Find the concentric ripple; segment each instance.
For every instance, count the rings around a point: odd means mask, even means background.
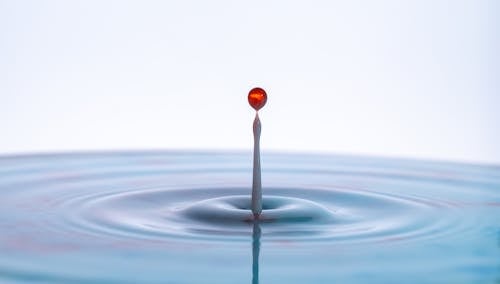
[[[435,201],[395,196],[373,192],[332,188],[328,190],[309,188],[266,188],[263,203],[263,211],[259,220],[254,220],[250,207],[249,188],[230,187],[220,188],[143,189],[97,195],[92,195],[70,199],[59,205],[60,210],[71,213],[65,215],[75,229],[113,236],[150,239],[187,238],[197,238],[216,241],[239,240],[246,240],[250,232],[251,222],[261,223],[263,236],[270,239],[311,240],[328,240],[357,242],[380,241],[388,238],[400,240],[425,236],[432,237],[436,234],[445,232],[456,220],[446,217],[442,209],[450,206]]]
[[[14,197],[14,202],[35,197],[52,201],[47,209],[55,219],[50,221],[55,230],[72,230],[104,236],[135,239],[175,240],[200,239],[217,241],[244,240],[249,236],[253,219],[250,209],[250,187],[241,183],[250,184],[250,162],[230,155],[223,156],[168,154],[160,155],[132,153],[124,156],[114,155],[63,156],[31,158],[49,163],[29,169],[7,171],[4,175],[29,186]],[[374,242],[390,240],[410,240],[416,238],[431,238],[460,231],[473,224],[463,221],[456,203],[436,198],[434,193],[428,196],[421,189],[442,187],[441,192],[453,184],[446,178],[435,177],[436,173],[395,167],[389,163],[378,168],[350,165],[340,158],[335,164],[319,158],[311,164],[304,163],[302,156],[292,156],[292,161],[275,162],[284,157],[277,156],[263,170],[264,191],[263,212],[260,220],[263,237],[271,240],[331,240],[349,242]]]
[[[292,263],[287,257],[295,253],[299,260],[325,268],[313,271],[320,279],[333,279],[329,273],[336,271],[348,284],[350,277],[346,272],[362,263],[367,264],[366,275],[378,271],[391,271],[394,262],[406,261],[406,280],[422,272],[412,267],[448,269],[454,273],[472,265],[481,266],[481,273],[468,272],[470,283],[488,283],[494,273],[498,256],[495,251],[500,228],[500,168],[496,166],[476,165],[359,157],[277,154],[264,154],[262,158],[263,210],[260,220],[254,220],[250,207],[251,175],[251,154],[245,153],[129,152],[122,153],[68,154],[0,157],[0,283],[18,282],[27,279],[71,279],[66,282],[125,283],[137,275],[136,267],[149,272],[147,279],[139,278],[141,283],[165,283],[157,276],[166,274],[175,283],[205,283],[206,279],[190,278],[186,274],[197,269],[207,274],[218,272],[211,269],[213,257],[241,269],[241,257],[251,244],[263,243],[261,254],[268,258],[268,263]],[[307,279],[297,277],[287,278],[282,266],[277,265],[266,268],[290,283],[305,283]],[[438,264],[425,266],[425,260],[441,258]],[[115,267],[114,273],[99,269],[103,265]],[[391,244],[390,249],[379,251],[377,246]],[[219,277],[217,283],[234,283],[230,278],[225,282]],[[160,258],[169,265],[157,265]],[[339,251],[346,259],[337,260]],[[329,263],[337,263],[335,267],[325,267]],[[55,254],[65,255],[60,258],[52,258]]]

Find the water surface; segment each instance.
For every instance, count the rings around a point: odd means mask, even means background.
[[[252,153],[190,152],[104,152],[98,153],[29,155],[0,157],[0,283],[500,283],[500,166],[344,156],[264,153],[262,157],[263,213],[259,222],[253,220],[249,205],[252,173]]]

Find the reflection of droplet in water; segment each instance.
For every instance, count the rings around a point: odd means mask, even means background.
[[[257,111],[259,110],[266,104],[267,100],[267,95],[264,89],[258,87],[251,89],[248,95],[248,100],[250,105]]]

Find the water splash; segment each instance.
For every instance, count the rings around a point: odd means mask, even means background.
[[[260,153],[260,145],[261,127],[261,123],[258,115],[258,111],[266,104],[267,100],[267,95],[265,91],[261,88],[256,87],[250,90],[248,97],[249,104],[256,110],[256,114],[253,125],[254,144],[253,157],[253,171],[251,203],[251,207],[253,215],[253,219],[258,220],[262,211],[262,189],[261,176]]]

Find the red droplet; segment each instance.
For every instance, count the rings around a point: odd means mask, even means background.
[[[264,89],[258,87],[251,89],[248,95],[248,100],[250,105],[257,111],[263,107],[266,103],[267,99],[267,95]]]

